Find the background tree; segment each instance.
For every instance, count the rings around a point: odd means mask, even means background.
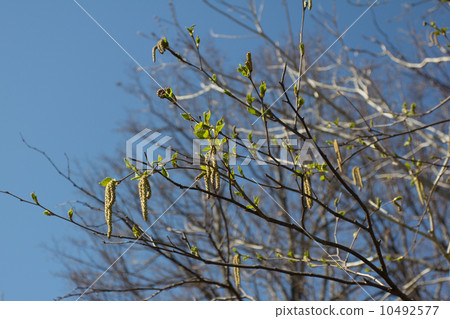
[[[448,104],[448,41],[442,17],[449,9],[446,1],[426,1],[417,8],[423,15],[422,20],[410,24],[408,33],[401,38],[386,34],[373,15],[374,28],[379,29],[379,38],[365,39],[371,44],[362,50],[346,44],[336,17],[323,12],[313,16],[315,3],[294,4],[284,1],[288,26],[282,38],[273,38],[264,29],[261,14],[264,5],[249,1],[246,7],[222,2],[203,1],[212,11],[223,15],[262,41],[261,50],[242,53],[242,62],[238,69],[227,65],[226,57],[210,41],[200,40],[195,27],[179,25],[173,4],[171,22],[177,33],[176,39],[142,33],[152,49],[156,63],[152,66],[137,69],[134,82],[124,88],[143,99],[148,108],[145,114],[132,114],[122,129],[129,137],[148,127],[173,138],[170,143],[174,156],[169,159],[126,159],[122,146],[114,156],[95,163],[83,182],[78,182],[61,169],[54,167],[81,191],[80,200],[69,216],[50,210],[34,196],[28,202],[44,209],[46,215],[59,217],[85,230],[88,234],[73,241],[80,253],[56,250],[65,257],[68,278],[78,287],[64,298],[103,300],[195,299],[200,300],[392,300],[448,300],[448,276],[450,257],[450,240],[448,226],[450,142]],[[141,80],[155,69],[163,70],[170,87],[146,86]],[[299,10],[301,17],[300,43],[289,18],[289,10]],[[205,141],[197,166],[192,149],[193,139]],[[327,31],[331,39],[339,38],[340,50],[329,50],[324,44]],[[322,30],[304,30],[303,20],[313,17]],[[413,15],[418,2],[410,4],[400,18],[406,22]],[[144,163],[148,168],[138,169]]]

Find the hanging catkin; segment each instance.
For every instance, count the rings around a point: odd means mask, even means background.
[[[424,190],[423,185],[419,179],[418,177],[415,177],[414,181],[419,198],[420,201],[423,206],[425,204],[424,197]]]
[[[113,179],[106,185],[105,190],[105,219],[108,227],[107,236],[108,240],[111,236],[112,230],[112,207],[114,203],[116,198],[116,194],[115,194],[117,182],[117,181]]]
[[[341,173],[342,171],[342,159],[338,143],[336,138],[334,141],[334,148],[337,158],[338,166]]]
[[[208,200],[210,198],[210,194],[209,193],[211,189],[210,188],[210,183],[212,172],[211,173],[212,168],[209,166],[210,156],[210,151],[205,154],[205,173],[204,177],[205,189],[208,193],[207,192],[207,196]]]
[[[214,188],[216,192],[218,192],[220,187],[220,177],[218,163],[216,157],[217,152],[215,147],[213,146],[211,150],[210,158],[211,160],[211,172],[210,181],[213,186],[214,184]]]
[[[138,187],[139,191],[139,199],[140,197],[141,208],[142,214],[144,221],[147,221],[148,215],[148,200],[150,199],[151,195],[151,188],[150,184],[148,180],[148,176],[144,176],[140,178],[140,179]]]
[[[233,269],[235,284],[236,282],[237,289],[239,289],[241,280],[240,279],[240,268],[238,267],[234,267]],[[238,265],[241,263],[241,259],[239,254],[236,254],[233,258],[233,264]]]
[[[362,177],[361,176],[359,167],[355,166],[352,170],[353,181],[355,186],[358,186],[360,192],[363,187]]]
[[[312,190],[311,185],[310,178],[306,173],[303,178],[303,186],[305,195],[307,195],[306,198],[306,203],[308,207],[308,208],[312,208],[313,204],[312,195]]]

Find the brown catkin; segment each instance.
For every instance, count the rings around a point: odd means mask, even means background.
[[[156,50],[158,49],[157,46],[154,46],[152,49],[152,58],[154,64],[156,61]]]
[[[334,141],[334,149],[337,157],[338,165],[340,172],[342,172],[342,159],[338,143],[336,138]]]
[[[212,167],[211,167],[209,163],[211,159],[212,155],[211,154],[211,150],[205,154],[205,176],[204,174],[205,190],[210,193],[211,189],[211,185],[214,178],[214,171]],[[208,193],[207,196],[208,200],[210,198],[210,194]]]
[[[211,162],[210,173],[210,181],[211,185],[214,185],[214,188],[215,192],[218,192],[220,188],[220,176],[218,163],[216,157],[217,152],[215,147],[213,146],[212,145],[211,152],[209,158]]]
[[[220,175],[218,165],[216,161],[215,163],[214,169],[215,179],[215,189],[216,193],[219,192],[220,188]]]
[[[210,197],[210,193],[209,195],[210,189],[210,185],[209,172],[208,174],[209,170],[208,167],[206,168],[207,172],[204,177],[205,189],[207,193],[208,191],[207,196],[208,200]]]
[[[216,151],[214,147],[211,147],[210,154],[209,154],[210,168],[210,180],[211,184],[214,184],[215,174],[215,168],[217,164],[216,159]]]
[[[424,197],[424,192],[423,185],[419,179],[417,178],[419,177],[415,177],[414,181],[419,198],[420,201],[423,206],[425,204]]]
[[[197,181],[204,177],[206,173],[203,171],[195,177],[196,182]]]
[[[360,192],[363,187],[362,177],[361,176],[359,167],[355,166],[352,170],[353,181],[355,186],[358,186]]]
[[[112,207],[114,203],[116,198],[116,194],[115,194],[117,182],[117,181],[113,179],[106,185],[105,190],[105,219],[108,227],[107,236],[108,240],[111,236],[112,230]]]
[[[139,195],[141,206],[142,215],[145,222],[146,220],[147,222],[148,214],[148,207],[147,203],[151,196],[151,189],[149,181],[147,176],[144,176],[140,178],[138,189],[139,187]]]
[[[157,44],[157,48],[161,54],[163,54],[168,46],[166,46],[166,41],[165,43],[164,39],[160,39]]]
[[[252,64],[251,52],[248,52],[246,56],[247,58],[247,62],[246,60],[245,65],[248,69],[250,73],[253,71]]]
[[[239,267],[235,267],[233,268],[234,278],[235,282],[238,289],[239,289],[241,280],[240,279],[240,269]],[[238,265],[241,263],[241,259],[239,254],[236,254],[233,258],[233,264]]]
[[[303,181],[304,193],[308,196],[304,196],[306,197],[306,203],[308,207],[308,208],[312,208],[313,204],[313,201],[311,197],[312,195],[312,190],[311,186],[310,177],[306,175],[305,175],[303,179]]]

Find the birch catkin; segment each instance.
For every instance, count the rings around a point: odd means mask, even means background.
[[[209,165],[210,156],[210,152],[207,152],[205,155],[205,173],[204,177],[205,189],[208,193],[207,196],[208,200],[210,197],[210,193],[209,195],[210,189],[210,182],[212,173],[211,170],[212,170],[210,166]]]
[[[304,178],[303,179],[303,183],[304,193],[308,196],[304,196],[306,197],[306,203],[308,207],[308,208],[312,208],[313,204],[313,201],[311,197],[312,195],[312,190],[311,186],[310,177],[305,174]]]
[[[342,171],[342,159],[338,143],[336,138],[334,141],[334,148],[337,158],[338,166],[341,173]]]
[[[235,267],[233,268],[234,278],[235,282],[238,289],[239,289],[241,280],[240,279],[240,269],[239,267]],[[241,263],[241,259],[239,254],[236,254],[233,258],[233,264],[238,265]]]
[[[218,192],[220,188],[220,177],[218,163],[216,157],[216,152],[217,152],[215,147],[212,147],[210,156],[211,162],[211,166],[212,166],[211,170],[211,174],[210,178],[211,182],[214,186],[215,191]]]
[[[139,189],[139,195],[141,206],[142,215],[145,222],[146,220],[147,222],[148,214],[148,200],[150,199],[151,195],[151,189],[149,181],[147,176],[144,176],[140,178],[138,189]]]
[[[415,177],[414,181],[419,198],[420,201],[423,206],[425,204],[424,197],[424,192],[423,185],[419,179],[417,178],[419,177]]]
[[[214,185],[216,166],[217,164],[216,159],[216,155],[215,157],[216,152],[214,147],[211,147],[209,159],[210,163],[210,182],[213,186]]]
[[[360,192],[363,187],[362,177],[361,176],[359,167],[355,166],[352,170],[353,181],[355,186],[358,186]]]
[[[163,38],[158,41],[158,43],[152,49],[152,59],[155,64],[156,58],[156,50],[158,50],[162,55],[165,51],[169,46],[169,45],[168,41],[164,38]]]
[[[220,188],[220,176],[218,163],[216,157],[217,151],[215,146],[211,146],[211,148],[205,155],[205,176],[204,174],[205,190],[210,193],[212,189],[217,193]],[[210,194],[207,194],[207,198],[210,198]]]
[[[105,190],[105,219],[108,227],[107,236],[108,240],[111,236],[112,230],[112,207],[115,201],[116,197],[116,192],[115,194],[116,189],[117,181],[113,179],[106,185]]]

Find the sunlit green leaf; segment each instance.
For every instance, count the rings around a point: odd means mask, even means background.
[[[217,134],[222,131],[223,128],[225,124],[223,118],[221,118],[216,124],[215,128],[216,134]]]
[[[204,123],[207,125],[209,125],[209,121],[211,116],[211,111],[209,110],[203,113],[204,120]]]
[[[168,172],[164,166],[162,166],[161,169],[161,174],[166,177],[168,178],[169,177],[169,173]]]
[[[103,185],[101,186],[106,187],[111,180],[113,179],[109,177],[106,177],[103,181],[98,184]]]
[[[33,192],[32,191],[31,196],[33,200],[36,204],[39,204],[36,194]]]
[[[52,216],[53,214],[47,210],[46,210],[42,213],[47,216]]]
[[[264,97],[267,89],[266,84],[264,81],[261,81],[261,84],[259,88],[260,92],[260,96],[263,97]]]
[[[73,217],[73,207],[71,207],[68,212],[68,216],[70,221],[72,221]]]
[[[256,253],[257,259],[261,260],[265,260],[265,258],[261,255],[258,253]]]
[[[171,162],[173,167],[177,167],[178,165],[177,166],[177,161],[178,153],[176,152],[172,155],[172,159]]]
[[[259,117],[261,116],[261,113],[258,111],[250,107],[247,107],[247,111],[251,114]]]
[[[188,28],[189,27],[185,27],[189,33],[191,37],[193,36],[195,24],[193,25],[192,26]]]
[[[186,120],[192,121],[193,119],[190,113],[181,113],[181,116]]]

